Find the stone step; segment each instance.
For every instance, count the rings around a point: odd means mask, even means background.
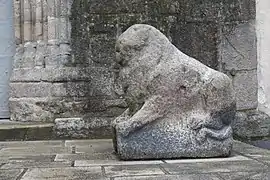
[[[57,118],[54,123],[30,122],[19,122],[7,120],[0,120],[0,141],[23,140],[57,140],[62,139],[60,140],[77,139],[102,139],[111,138],[111,133],[110,122],[115,118],[109,117],[96,117],[93,116],[85,118]]]
[[[111,121],[115,118],[111,117],[107,117],[87,116],[83,118],[59,118],[55,119],[55,123],[54,132],[56,138],[59,139],[108,139],[112,138],[111,134],[111,125],[110,127]]]
[[[43,140],[54,139],[53,132],[54,123],[50,123],[30,122],[17,122],[5,120],[0,120],[0,141],[10,141],[15,140],[13,141],[24,140]]]

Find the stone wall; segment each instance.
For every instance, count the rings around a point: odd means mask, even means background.
[[[112,69],[114,57],[114,45],[118,36],[130,26],[136,23],[146,23],[154,26],[161,30],[180,50],[204,63],[210,67],[228,74],[233,80],[237,101],[237,108],[239,112],[245,114],[256,110],[258,104],[257,95],[257,69],[255,19],[256,15],[255,0],[224,1],[168,0],[147,1],[133,0],[99,1],[95,0],[76,0],[72,4],[71,0],[24,0],[14,2],[16,8],[15,12],[16,34],[18,45],[12,80],[11,103],[12,120],[21,121],[52,121],[56,118],[63,117],[83,117],[84,121],[91,124],[95,127],[108,126],[111,120],[122,112],[125,106],[121,98],[115,95]]]
[[[145,23],[150,24],[156,27],[169,37],[178,48],[187,54],[194,57],[212,68],[225,72],[233,78],[235,87],[237,94],[237,106],[238,110],[257,109],[257,69],[255,18],[256,14],[255,7],[255,1],[231,1],[224,3],[220,1],[216,2],[210,1],[198,2],[194,0],[192,1],[161,0],[152,2],[148,2],[135,0],[126,2],[124,1],[106,1],[102,3],[94,0],[78,1],[73,3],[71,21],[73,29],[71,37],[74,54],[76,63],[85,66],[109,67],[112,63],[114,56],[114,44],[118,35],[131,25],[137,23]]]
[[[95,129],[102,129],[104,126],[108,128],[111,120],[118,115],[124,110],[125,105],[122,100],[115,96],[112,89],[113,83],[113,73],[106,67],[96,67],[88,65],[78,65],[71,47],[71,24],[69,19],[71,15],[71,8],[72,2],[68,0],[22,0],[20,1],[14,0],[15,14],[15,24],[17,48],[13,68],[13,73],[11,79],[10,109],[11,113],[11,120],[16,121],[27,121],[54,122],[55,118],[78,117],[83,117],[87,124]],[[74,26],[80,26],[79,22]],[[107,134],[101,131],[100,134]]]

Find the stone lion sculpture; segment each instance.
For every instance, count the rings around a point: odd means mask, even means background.
[[[116,62],[119,68],[117,75],[117,79],[121,86],[124,98],[128,105],[128,109],[120,116],[113,121],[112,124],[114,135],[114,144],[115,150],[121,159],[156,159],[167,158],[196,157],[208,157],[229,156],[232,148],[233,141],[231,124],[235,115],[235,99],[231,81],[229,77],[222,73],[214,70],[208,67],[178,50],[159,30],[149,25],[137,24],[126,30],[119,38],[116,43]]]

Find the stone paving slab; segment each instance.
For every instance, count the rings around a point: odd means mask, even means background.
[[[165,174],[158,165],[149,165],[141,164],[139,165],[128,165],[110,166],[105,166],[105,174],[110,177],[116,177],[127,176],[134,175],[132,176],[139,175],[163,175]]]
[[[225,158],[177,159],[172,160],[166,159],[162,160],[128,161],[120,161],[117,156],[113,153],[112,140],[68,140],[66,141],[38,141],[16,142],[0,142],[0,176],[0,180],[79,180],[89,179],[102,180],[172,180],[252,180],[270,180],[270,151],[252,146],[241,142],[235,141],[234,151],[231,157]]]
[[[15,180],[23,173],[24,169],[11,169],[7,170],[0,170],[0,180]]]
[[[249,172],[255,171],[259,171],[268,169],[270,168],[261,163],[257,162],[253,160],[246,160],[244,161],[230,161],[210,162],[190,163],[170,164],[162,164],[161,166],[170,174],[184,174],[205,173],[222,173],[220,172],[231,173],[245,171],[251,171]]]
[[[152,176],[140,176],[126,177],[122,177],[114,178],[114,180],[221,180],[217,175],[207,174],[189,174],[187,175],[174,175]]]
[[[51,179],[56,180],[54,179],[61,180],[100,180],[107,179],[103,176],[101,167],[93,167],[89,168],[81,167],[70,167],[66,168],[36,168],[27,170],[27,171],[23,176],[21,180],[46,180]]]
[[[38,146],[34,147],[24,147],[8,148],[4,148],[0,150],[0,156],[5,156],[22,155],[32,155],[36,154],[45,155],[50,155],[62,153],[67,153],[69,152],[68,148],[64,147],[43,147]]]
[[[243,172],[227,173],[219,173],[218,175],[225,180],[269,180],[270,178],[270,172],[264,171],[259,172],[255,172],[251,171],[253,172]]]
[[[164,163],[164,162],[160,160],[154,161],[124,161],[108,160],[76,160],[74,164],[75,168],[76,166],[80,167],[95,166],[105,166],[122,165],[133,165],[152,164],[160,164]]]
[[[76,146],[75,151],[77,153],[113,153],[113,147],[111,143],[105,143],[105,144],[101,146],[100,144],[93,144],[90,146]]]
[[[42,147],[46,146],[44,147],[53,146],[58,146],[63,147],[65,146],[65,142],[63,141],[58,140],[52,141],[54,140],[45,141],[45,140],[43,141],[9,141],[1,142],[0,140],[0,147],[4,148],[8,148],[19,147],[19,148],[26,147],[38,147],[36,146],[41,147],[42,145]]]
[[[116,160],[117,158],[114,154],[104,153],[85,154],[81,154],[82,153],[78,154],[57,154],[55,158],[55,161],[68,161],[85,160]]]
[[[234,145],[234,152],[238,153],[238,154],[246,157],[260,162],[270,166],[270,150],[268,150],[257,147],[247,144],[237,141],[236,141]]]
[[[15,155],[17,154],[10,156],[0,156],[1,157],[1,161],[8,162],[6,161],[15,160],[27,160],[25,161],[29,160],[44,161],[50,161],[54,160],[55,156],[56,155],[43,155],[39,154],[31,155]]]
[[[99,145],[111,144],[112,146],[112,140],[110,139],[91,139],[89,140],[67,140],[65,141],[65,145],[66,147],[71,146],[75,146],[73,145],[80,146],[91,146],[93,144],[101,144]]]
[[[164,160],[165,163],[173,164],[182,163],[191,163],[208,162],[212,162],[229,161],[239,161],[250,160],[250,159],[241,155],[233,154],[231,155],[233,156],[226,158],[207,158],[191,159],[184,159],[168,160]]]
[[[13,160],[3,164],[0,168],[1,169],[15,169],[32,168],[49,168],[66,167],[70,167],[72,166],[72,162],[58,162],[42,161],[26,160],[28,161],[22,160]]]
[[[242,154],[251,155],[265,155],[269,156],[270,155],[270,151],[268,150],[253,146],[248,144],[242,143],[238,141],[235,141],[234,146],[234,152],[237,152]]]

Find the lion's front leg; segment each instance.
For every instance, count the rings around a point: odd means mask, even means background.
[[[164,109],[166,108],[163,108],[162,98],[159,96],[155,96],[145,102],[141,109],[138,111],[131,117],[128,120],[119,122],[116,127],[117,132],[123,135],[124,137],[142,128],[146,125],[164,116]]]
[[[122,122],[127,121],[130,117],[129,112],[130,112],[129,108],[125,110],[122,114],[112,121],[112,123],[111,123],[113,128],[117,128],[115,127]]]

